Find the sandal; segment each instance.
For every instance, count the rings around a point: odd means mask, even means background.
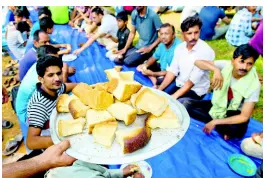
[[[9,128],[13,127],[13,123],[7,120],[2,120],[2,128],[5,129],[9,129]]]
[[[23,139],[23,138],[22,134],[17,135],[14,139],[12,139],[9,141],[8,142],[6,145],[4,152],[3,150],[3,155],[7,156],[10,155],[16,151],[17,151],[17,150],[19,147]]]

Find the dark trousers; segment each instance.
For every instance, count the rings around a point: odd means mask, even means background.
[[[212,105],[211,100],[188,100],[183,103],[183,104],[187,110],[190,116],[191,117],[202,122],[207,123],[214,119],[209,115],[209,110],[211,109]],[[245,134],[246,133],[249,121],[249,119],[247,122],[239,124],[224,125],[220,125],[216,126],[216,128],[217,132],[221,134],[222,136],[226,135],[230,137],[231,138],[242,138]],[[238,115],[242,112],[238,110],[236,111],[230,110],[226,112],[227,117]]]
[[[142,63],[146,60],[150,58],[152,56],[152,52],[145,54],[141,55],[140,53],[136,52],[138,49],[134,47],[133,47],[129,49],[128,49],[124,57],[124,63],[128,66],[136,66]]]

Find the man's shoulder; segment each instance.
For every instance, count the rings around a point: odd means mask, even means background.
[[[209,50],[209,52],[214,52],[214,51],[208,43],[201,39],[199,39],[199,44],[200,48],[203,48],[201,49],[206,48],[204,49]]]

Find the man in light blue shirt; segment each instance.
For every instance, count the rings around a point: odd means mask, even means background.
[[[175,36],[175,30],[174,26],[169,24],[170,23],[166,23],[160,26],[160,38],[161,42],[154,53],[152,57],[147,61],[137,67],[137,70],[143,74],[144,75],[149,77],[153,84],[154,89],[155,88],[162,82],[164,77],[166,74],[166,70],[170,65],[172,61],[173,57],[174,51],[177,45],[181,43],[181,40],[176,37]]]
[[[254,33],[252,29],[252,11],[253,13],[256,9],[256,6],[248,6],[237,12],[231,21],[230,25],[225,37],[228,43],[229,43],[234,46],[239,46],[243,44],[247,44]]]

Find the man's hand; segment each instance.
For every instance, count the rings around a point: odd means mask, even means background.
[[[2,104],[7,103],[9,98],[8,93],[5,87],[2,87]]]
[[[70,142],[67,140],[65,140],[60,143],[56,145],[54,145],[45,150],[46,151],[37,157],[40,158],[40,162],[44,162],[45,165],[49,165],[49,169],[52,168],[72,165],[75,160],[76,162],[76,159],[69,156],[64,152],[70,147]]]
[[[81,48],[77,49],[73,52],[74,55],[78,55],[84,50]]]
[[[139,167],[135,165],[129,165],[124,168],[123,169],[123,176],[126,177],[130,176],[139,171]]]
[[[146,64],[142,64],[138,65],[139,66],[135,69],[140,72],[141,72],[145,70],[147,70],[147,68]]]
[[[118,51],[118,54],[123,55],[125,54],[127,50],[124,48],[123,49]]]
[[[68,23],[72,28],[74,25],[73,21],[69,21]]]
[[[133,178],[145,178],[143,174],[138,172],[139,173],[135,173],[133,176]]]
[[[142,48],[141,48],[135,52],[142,54],[141,55],[149,53],[151,50],[149,47],[144,47]]]
[[[263,133],[264,132],[260,133],[253,133],[252,135],[252,139],[254,142],[259,144],[262,145]]]
[[[219,70],[215,70],[214,73],[212,80],[212,88],[216,90],[218,89],[220,90],[222,88],[223,84],[223,77],[220,70],[218,69]]]
[[[106,33],[105,38],[111,38],[113,36],[111,34],[107,34]]]
[[[142,74],[146,76],[154,76],[154,72],[150,70],[146,69],[148,70],[142,70]]]
[[[66,47],[67,52],[70,53],[72,48],[71,49],[71,45],[69,44],[67,44]]]
[[[215,128],[216,124],[216,120],[213,120],[209,122],[204,126],[203,131],[204,132],[207,134],[210,134],[213,129]]]

